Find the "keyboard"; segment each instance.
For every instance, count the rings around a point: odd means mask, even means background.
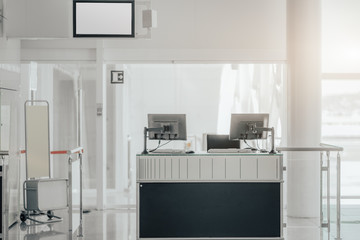
[[[243,149],[233,148],[229,148],[227,149],[210,149],[209,148],[208,153],[252,153],[252,150],[250,149]]]
[[[185,150],[181,149],[158,149],[149,153],[160,154],[185,154]]]

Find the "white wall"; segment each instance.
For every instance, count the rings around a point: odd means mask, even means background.
[[[4,38],[3,38],[1,39],[0,40],[0,62],[13,63],[18,63],[18,62],[20,59],[20,41],[18,40],[8,40]]]
[[[67,38],[72,36],[72,0],[30,0],[32,1],[24,0],[11,0],[6,2],[5,13],[7,18],[6,25],[6,35],[11,38]]]
[[[322,1],[322,67],[323,73],[359,73],[360,65],[360,34],[359,30],[360,15],[358,14],[360,10],[360,2],[355,0],[346,0],[340,1],[332,0]]]
[[[286,44],[286,1],[282,0],[152,0],[152,8],[158,12],[158,27],[152,30],[152,36],[151,40],[144,39],[135,41],[131,40],[106,40],[105,45],[105,58],[109,60],[160,60],[199,61],[254,60],[284,60]]]
[[[151,0],[152,9],[156,10],[158,14],[158,27],[152,30],[151,39],[105,39],[104,44],[104,59],[111,62],[124,61],[248,61],[286,60],[286,0]],[[96,43],[94,39],[66,39],[62,40],[22,40],[22,60],[52,61],[61,60],[72,60],[95,61],[95,52],[90,50],[96,48]],[[68,25],[67,20],[72,18],[67,9],[68,0],[58,9],[68,18],[63,20],[51,18],[47,19],[43,14],[31,15],[37,22],[36,28],[41,28],[43,32],[30,30],[41,37],[53,35],[54,29],[49,29],[49,25],[57,26],[62,32]],[[41,11],[52,10],[51,3],[42,5]],[[26,31],[18,28],[16,35],[26,37]],[[12,5],[12,12],[21,7]],[[14,30],[9,26],[8,36]],[[26,0],[12,0],[16,2],[22,1],[24,6]],[[37,0],[33,4],[40,5],[41,1]],[[30,29],[35,27],[27,25]]]

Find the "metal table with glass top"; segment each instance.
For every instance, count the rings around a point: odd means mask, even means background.
[[[283,239],[283,218],[282,214],[283,204],[282,200],[283,186],[283,154],[227,153],[212,154],[206,153],[198,153],[194,154],[137,154],[137,239],[147,239],[151,238],[170,239],[180,238],[191,239],[197,238],[246,239]]]

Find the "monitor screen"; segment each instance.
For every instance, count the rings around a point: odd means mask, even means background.
[[[162,130],[149,131],[149,139],[166,140],[187,140],[186,131],[186,114],[148,114],[148,128],[162,128]]]
[[[255,139],[267,139],[267,131],[260,130],[255,128],[268,128],[269,114],[265,113],[261,113],[259,114],[231,114],[230,135],[230,139],[248,140]]]
[[[108,0],[103,1],[97,0],[92,1],[90,0],[73,0],[73,36],[76,37],[134,37],[134,1]]]

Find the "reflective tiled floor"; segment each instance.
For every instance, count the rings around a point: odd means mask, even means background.
[[[45,224],[40,224],[26,219],[26,224],[21,222],[20,220],[11,227],[7,233],[5,233],[5,239],[18,240],[35,240],[46,239],[63,240],[72,238],[72,232],[76,230],[70,231],[67,210],[63,210],[59,211],[55,211],[56,215],[63,218],[62,222],[53,223],[49,222]],[[47,221],[48,217],[44,215],[42,216],[32,216],[32,218],[42,221]],[[78,219],[77,214],[74,214],[73,219]]]
[[[94,210],[84,215],[84,219],[83,238],[77,237],[77,232],[73,233],[68,231],[68,224],[66,212],[60,213],[64,216],[64,220],[60,223],[49,224],[29,226],[25,226],[19,223],[10,229],[8,239],[25,240],[38,240],[42,239],[61,240],[79,239],[94,240],[110,240],[114,239],[125,240],[136,240],[136,212],[133,207],[132,209],[122,209],[99,211]],[[284,230],[284,236],[286,240],[320,240],[335,239],[335,233],[336,227],[333,221],[331,223],[331,230],[330,238],[325,230],[321,230],[318,226],[318,219],[306,218],[286,218],[287,226]],[[342,216],[341,235],[343,240],[358,240],[360,235],[360,205],[355,206],[344,206],[342,209]],[[79,218],[75,216],[74,224],[78,223]]]

